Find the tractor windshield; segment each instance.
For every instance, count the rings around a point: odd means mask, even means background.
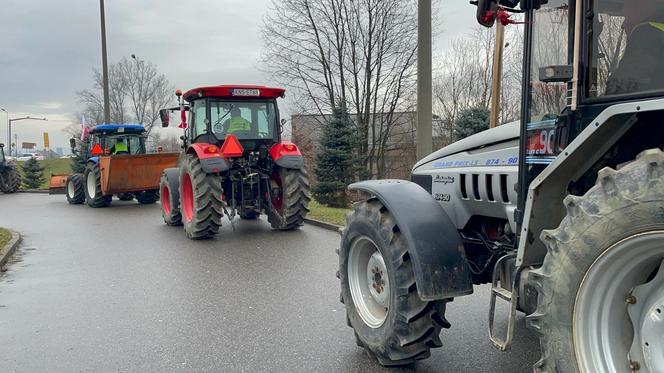
[[[107,135],[100,137],[95,136],[92,144],[99,143],[104,150],[104,154],[110,155],[123,154],[141,154],[145,153],[143,137],[139,135]]]
[[[549,4],[534,12],[533,19],[533,35],[531,69],[531,81],[530,122],[535,123],[555,119],[565,107],[567,94],[567,83],[544,83],[539,80],[539,69],[543,67],[568,64],[568,34],[569,12],[567,0],[550,0]]]
[[[595,0],[594,5],[593,30],[591,34],[590,67],[586,94],[589,98],[660,91],[664,89],[664,74],[661,74],[661,65],[664,58],[664,3],[660,0]]]
[[[210,101],[210,122],[215,136],[220,139],[224,139],[227,134],[234,134],[240,139],[272,139],[275,131],[277,117],[274,102],[270,101],[224,101]]]

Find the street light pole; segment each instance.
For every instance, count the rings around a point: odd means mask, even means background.
[[[110,123],[110,115],[109,92],[108,72],[107,57],[106,36],[105,23],[105,19],[104,0],[100,0],[101,33],[102,55],[103,85],[104,107],[104,120],[106,124]]]
[[[28,116],[24,117],[17,118],[9,119],[8,120],[8,133],[9,137],[8,138],[9,142],[8,146],[9,146],[8,150],[10,151],[7,153],[11,155],[11,123],[16,121],[25,120],[37,120],[46,121],[49,119],[45,118],[36,118]],[[18,144],[16,142],[16,153],[18,148]]]
[[[431,14],[431,0],[418,0],[418,42],[417,65],[417,122],[416,139],[417,137],[416,149],[417,159],[420,160],[432,152],[432,37]]]
[[[5,112],[7,119],[7,125],[8,135],[7,140],[9,144],[7,145],[11,146],[11,135],[9,132],[9,115],[8,111],[3,108],[0,108],[0,112],[1,111]],[[9,147],[8,149],[8,153],[11,157],[11,147]]]

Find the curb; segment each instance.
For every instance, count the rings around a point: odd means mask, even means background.
[[[14,231],[10,230],[9,231],[12,237],[8,243],[2,248],[0,248],[0,270],[5,265],[11,256],[17,249],[21,240],[20,234]]]
[[[344,227],[333,224],[314,219],[309,218],[306,218],[303,220],[307,223],[321,228],[341,234],[342,228]]]
[[[30,193],[43,194],[47,194],[50,192],[47,190],[19,190],[15,193]]]

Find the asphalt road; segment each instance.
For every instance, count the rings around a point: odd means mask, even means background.
[[[296,232],[273,232],[265,221],[238,221],[235,232],[227,223],[216,240],[197,242],[186,239],[180,227],[164,226],[157,205],[145,206],[115,201],[109,209],[96,209],[66,204],[65,197],[39,194],[0,195],[0,224],[23,233],[23,246],[0,279],[0,370],[26,372],[130,371],[137,372],[205,371],[218,372],[528,372],[539,354],[537,340],[519,318],[513,350],[504,354],[492,348],[487,336],[488,287],[479,287],[474,295],[458,299],[449,305],[447,316],[453,328],[443,331],[443,348],[433,350],[431,358],[403,369],[384,369],[354,344],[353,331],[345,325],[344,309],[339,302],[339,284],[336,278],[338,234],[308,225]]]

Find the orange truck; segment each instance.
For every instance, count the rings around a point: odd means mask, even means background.
[[[146,154],[145,139],[145,130],[143,126],[132,124],[102,124],[91,129],[89,135],[85,140],[81,151],[87,159],[82,173],[52,175],[49,181],[49,194],[66,194],[67,200],[70,204],[81,204],[85,202],[88,206],[97,208],[109,206],[114,195],[125,201],[136,199],[140,204],[153,204],[159,199],[159,181],[163,169],[177,167],[179,153],[162,153]]]

